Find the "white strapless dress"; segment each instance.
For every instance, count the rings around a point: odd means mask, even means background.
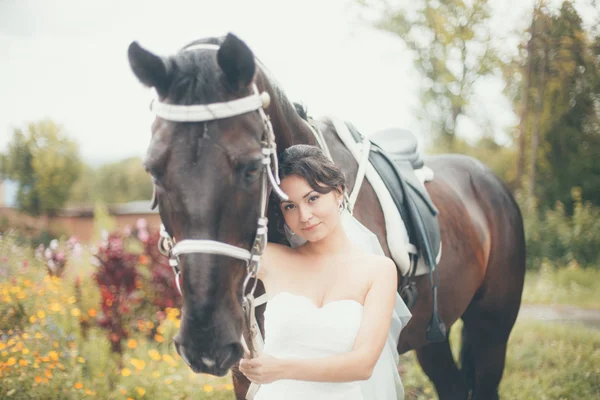
[[[308,297],[281,291],[270,300],[264,315],[265,341],[263,352],[282,359],[315,359],[349,352],[353,347],[362,320],[363,306],[355,300],[339,300],[328,303],[319,309]],[[261,385],[254,400],[383,400],[402,399],[404,395],[394,355],[395,350],[386,345],[370,379],[365,381],[343,382],[317,382],[290,380],[281,380]]]

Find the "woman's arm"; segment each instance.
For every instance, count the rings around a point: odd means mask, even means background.
[[[365,299],[361,324],[352,350],[348,353],[317,359],[287,360],[280,359],[264,354],[254,359],[245,359],[240,362],[240,369],[253,383],[267,383],[282,379],[289,379],[307,381],[332,382],[343,382],[369,379],[382,351],[389,331],[397,287],[397,273],[394,263],[389,259],[380,257],[380,261],[376,263],[371,284]]]

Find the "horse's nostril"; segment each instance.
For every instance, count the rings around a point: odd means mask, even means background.
[[[174,339],[174,342],[176,349],[177,352],[187,365],[190,367],[192,366],[191,364],[191,360],[186,356],[185,352],[185,348],[182,346],[180,344],[178,340]]]
[[[242,346],[238,343],[231,343],[231,344],[224,346],[219,354],[218,364],[221,369],[227,369],[231,367],[234,363],[239,361],[243,354]]]

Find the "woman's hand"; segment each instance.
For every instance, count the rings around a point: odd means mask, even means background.
[[[281,379],[282,371],[280,360],[263,352],[258,357],[251,359],[240,359],[239,370],[252,382],[258,384],[266,384]]]

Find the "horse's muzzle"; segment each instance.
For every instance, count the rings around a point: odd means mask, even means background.
[[[192,347],[187,347],[182,345],[178,334],[174,339],[175,346],[178,353],[191,370],[196,373],[204,373],[217,376],[225,376],[229,371],[232,366],[239,362],[243,355],[243,349],[240,343],[230,343],[207,352],[201,352],[197,351]]]

